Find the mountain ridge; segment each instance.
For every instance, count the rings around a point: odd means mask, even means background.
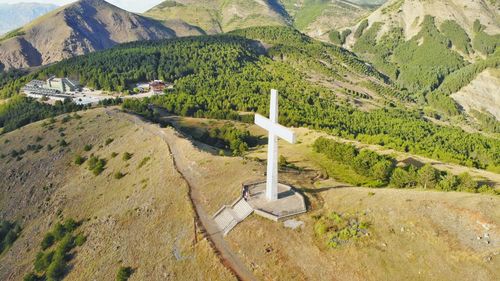
[[[35,20],[16,31],[12,36],[0,39],[0,62],[6,69],[15,68],[25,68],[48,64],[78,55],[109,48],[120,43],[142,40],[154,40],[175,37],[175,32],[167,27],[151,19],[128,12],[102,0],[81,0],[51,12]]]

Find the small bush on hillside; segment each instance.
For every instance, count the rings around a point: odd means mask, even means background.
[[[0,221],[0,254],[1,254],[5,251],[10,248],[10,247],[17,239],[20,234],[21,230],[20,226],[16,223],[15,222],[3,221],[4,220]]]
[[[76,246],[81,246],[85,243],[87,238],[86,237],[86,236],[81,233],[79,234],[75,237],[74,242]]]
[[[130,267],[123,267],[123,266],[119,268],[116,278],[116,281],[126,281],[129,279],[133,272],[133,269]]]
[[[41,247],[43,251],[44,250],[50,247],[54,244],[55,240],[55,238],[53,234],[49,232],[49,233],[46,234],[41,243]]]
[[[35,274],[31,272],[24,276],[23,281],[41,281],[41,279]]]
[[[124,152],[123,157],[122,155],[122,160],[125,161],[127,161],[131,159],[133,155],[134,154],[132,154],[128,152]]]
[[[91,170],[95,176],[99,175],[104,171],[106,163],[106,160],[93,155],[92,155],[87,162],[89,170]]]
[[[62,147],[64,147],[68,146],[68,143],[63,139],[62,138],[59,142],[59,145]]]
[[[114,140],[113,138],[107,138],[105,142],[105,144],[106,146],[112,143]]]
[[[119,153],[113,152],[111,154],[111,158],[115,158],[118,154]]]
[[[86,158],[81,156],[82,155],[77,155],[75,158],[74,163],[77,165],[82,165],[86,160]]]
[[[53,260],[47,269],[46,274],[47,279],[50,280],[62,280],[66,271],[67,266],[65,261],[64,256],[55,254]]]
[[[141,169],[146,163],[147,165],[147,162],[152,158],[148,157],[146,157],[142,159],[138,166],[138,169]]]
[[[115,173],[114,176],[115,179],[120,179],[124,177],[126,175],[119,171]]]
[[[91,150],[93,146],[90,144],[86,144],[83,149],[85,150],[83,151],[90,151]]]
[[[54,251],[49,251],[51,252],[38,252],[35,259],[34,265],[35,271],[40,272],[42,272],[46,270],[51,263],[53,259],[54,253]]]

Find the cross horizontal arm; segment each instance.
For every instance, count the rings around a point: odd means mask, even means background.
[[[296,134],[291,130],[279,124],[275,123],[273,123],[270,119],[266,118],[261,115],[257,114],[255,114],[255,124],[263,128],[269,132],[293,144],[296,142]]]

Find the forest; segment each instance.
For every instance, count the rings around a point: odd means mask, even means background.
[[[437,170],[429,164],[418,167],[411,164],[401,167],[396,166],[397,161],[393,158],[389,156],[383,156],[367,149],[359,150],[354,145],[336,142],[335,140],[320,137],[313,143],[313,149],[318,153],[324,154],[331,162],[327,166],[337,165],[341,164],[349,166],[356,173],[372,180],[366,186],[377,187],[382,187],[387,186],[395,188],[416,188],[431,189],[443,191],[461,191],[465,192],[499,194],[490,186],[476,182],[469,174],[465,173],[456,176],[446,172]]]
[[[307,80],[307,70],[313,69],[341,82],[345,73],[356,73],[369,76],[384,88],[391,88],[390,84],[385,84],[385,77],[351,53],[336,46],[314,41],[290,28],[272,27],[241,30],[229,35],[206,36],[155,42],[130,43],[109,50],[67,60],[48,67],[28,76],[9,82],[2,92],[8,95],[22,79],[43,78],[51,74],[75,78],[91,87],[107,90],[125,90],[131,83],[159,78],[174,83],[174,90],[165,95],[137,101],[134,107],[148,114],[155,114],[147,109],[150,104],[162,107],[175,115],[240,120],[253,117],[240,112],[268,113],[268,93],[271,88],[276,88],[280,93],[280,123],[294,127],[303,126],[323,130],[331,134],[368,143],[377,144],[398,150],[426,156],[436,159],[499,172],[500,166],[500,140],[466,132],[456,127],[440,126],[426,120],[420,111],[389,107],[367,111],[361,111],[350,105],[339,101],[332,90]],[[266,50],[260,42],[274,44]]]
[[[57,101],[54,106],[46,104],[40,103],[34,99],[21,96],[14,96],[6,104],[0,104],[0,128],[3,128],[0,133],[4,133],[9,132],[33,122],[66,113],[81,110],[85,108],[68,101],[65,102]]]

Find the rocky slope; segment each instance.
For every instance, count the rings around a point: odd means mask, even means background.
[[[498,91],[500,88],[500,70],[488,69],[479,74],[476,79],[456,93],[452,95],[452,98],[464,108],[467,112],[471,112],[471,110],[481,111],[485,111],[493,115],[500,122],[500,95]]]
[[[367,16],[378,7],[386,1],[384,0],[357,0],[352,1],[338,0],[329,1],[327,0],[282,0],[283,5],[293,19],[295,27],[313,37],[326,39],[325,35],[333,29],[337,30],[354,25],[362,18]]]
[[[72,4],[68,5],[39,18],[6,37],[0,39],[0,62],[6,69],[31,67],[48,64],[70,57],[108,48],[120,43],[141,40],[153,40],[172,37],[176,35],[172,30],[153,20],[125,11],[102,0],[82,0]]]
[[[6,4],[0,4],[0,34],[4,34],[21,26],[28,23],[36,18],[49,12],[57,8],[57,6],[52,4],[30,3]]]

